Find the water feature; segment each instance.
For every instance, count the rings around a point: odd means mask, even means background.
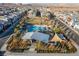
[[[37,31],[42,31],[46,30],[46,27],[41,26],[39,25],[40,26],[33,25],[29,25],[27,26],[28,32]]]

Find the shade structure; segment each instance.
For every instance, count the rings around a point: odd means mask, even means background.
[[[29,39],[33,39],[45,42],[46,43],[48,43],[50,35],[38,32],[27,32],[27,34],[26,32],[22,38],[24,40]]]
[[[51,42],[61,42],[62,40],[61,36],[60,38],[56,33],[54,36],[50,41]]]

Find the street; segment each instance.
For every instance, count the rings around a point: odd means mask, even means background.
[[[6,42],[9,37],[10,36],[7,36],[3,38],[0,38],[0,49],[5,42]]]

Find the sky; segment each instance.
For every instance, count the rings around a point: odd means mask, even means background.
[[[1,0],[0,3],[79,3],[79,0]]]

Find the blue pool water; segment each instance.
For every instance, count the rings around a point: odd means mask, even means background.
[[[28,32],[37,31],[43,31],[47,29],[45,27],[37,26],[28,25],[27,27],[28,31]]]

